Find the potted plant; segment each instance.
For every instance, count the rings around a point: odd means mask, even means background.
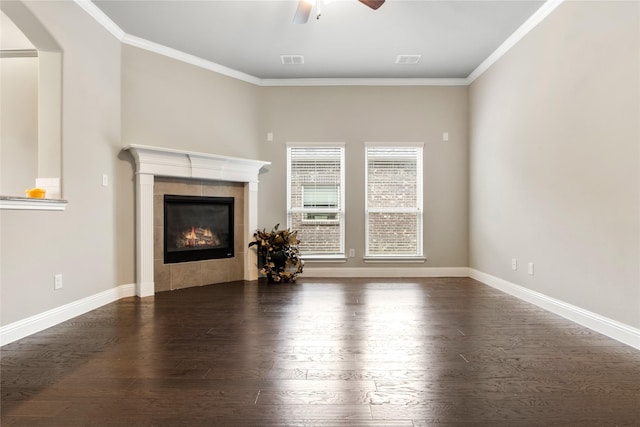
[[[260,272],[266,276],[270,282],[286,282],[295,281],[296,276],[303,272],[303,261],[300,257],[298,245],[297,232],[289,229],[278,230],[279,223],[270,231],[262,230],[257,230],[253,236],[255,240],[249,243],[249,247],[257,246],[258,258],[258,265]]]

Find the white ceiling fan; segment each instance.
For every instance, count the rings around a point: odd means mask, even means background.
[[[295,15],[294,16],[293,23],[298,24],[303,24],[307,23],[312,9],[316,5],[316,19],[319,19],[321,15],[321,9],[323,0],[299,0]],[[374,10],[377,10],[386,0],[357,0],[361,3],[369,7]]]

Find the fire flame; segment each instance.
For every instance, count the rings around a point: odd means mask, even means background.
[[[186,247],[216,247],[221,244],[220,239],[212,232],[210,228],[205,228],[192,226],[190,230],[185,230],[176,240],[176,244],[177,248]]]

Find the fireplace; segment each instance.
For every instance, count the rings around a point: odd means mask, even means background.
[[[236,248],[234,257],[217,260],[198,261],[202,264],[227,264],[238,265],[241,277],[245,280],[258,280],[257,253],[244,249],[258,225],[257,205],[258,201],[258,176],[261,168],[270,164],[269,162],[141,145],[129,145],[123,149],[129,152],[135,160],[136,168],[136,296],[145,297],[153,295],[156,289],[155,282],[159,275],[163,284],[173,283],[175,278],[185,278],[186,274],[194,271],[191,263],[181,263],[165,264],[163,260],[157,260],[153,254],[163,254],[162,244],[164,239],[155,240],[154,223],[161,224],[163,220],[162,213],[163,209],[162,200],[155,200],[156,190],[160,194],[185,194],[174,190],[160,192],[155,184],[156,179],[188,179],[197,183],[216,182],[236,183],[242,185],[236,204],[241,200],[242,207],[237,206],[236,219]],[[229,271],[229,268],[210,268],[203,265],[200,269],[202,278],[200,284],[220,283],[238,279],[231,277],[205,277],[205,275]],[[226,194],[214,194],[200,192],[196,194],[228,196]],[[159,218],[154,221],[154,212],[158,213]],[[162,290],[175,289],[172,285]],[[164,232],[164,225],[160,227],[160,233]]]
[[[164,264],[212,259],[229,258],[234,257],[234,197],[210,197],[171,195],[164,195]]]

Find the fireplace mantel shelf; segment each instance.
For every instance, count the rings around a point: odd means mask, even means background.
[[[258,176],[261,168],[270,164],[270,162],[223,156],[140,145],[129,145],[123,149],[131,154],[136,162],[136,295],[142,297],[154,295],[154,280],[153,261],[154,245],[153,222],[153,190],[155,176],[172,177],[218,181],[239,182],[244,183],[244,232],[243,241],[248,242],[253,232],[257,228]],[[257,255],[252,251],[247,253],[243,260],[245,280],[257,280]]]
[[[270,164],[270,162],[202,153],[132,144],[123,149],[129,151],[136,161],[137,168],[136,173],[159,176],[194,178],[240,182],[257,182],[259,170],[263,167]]]

